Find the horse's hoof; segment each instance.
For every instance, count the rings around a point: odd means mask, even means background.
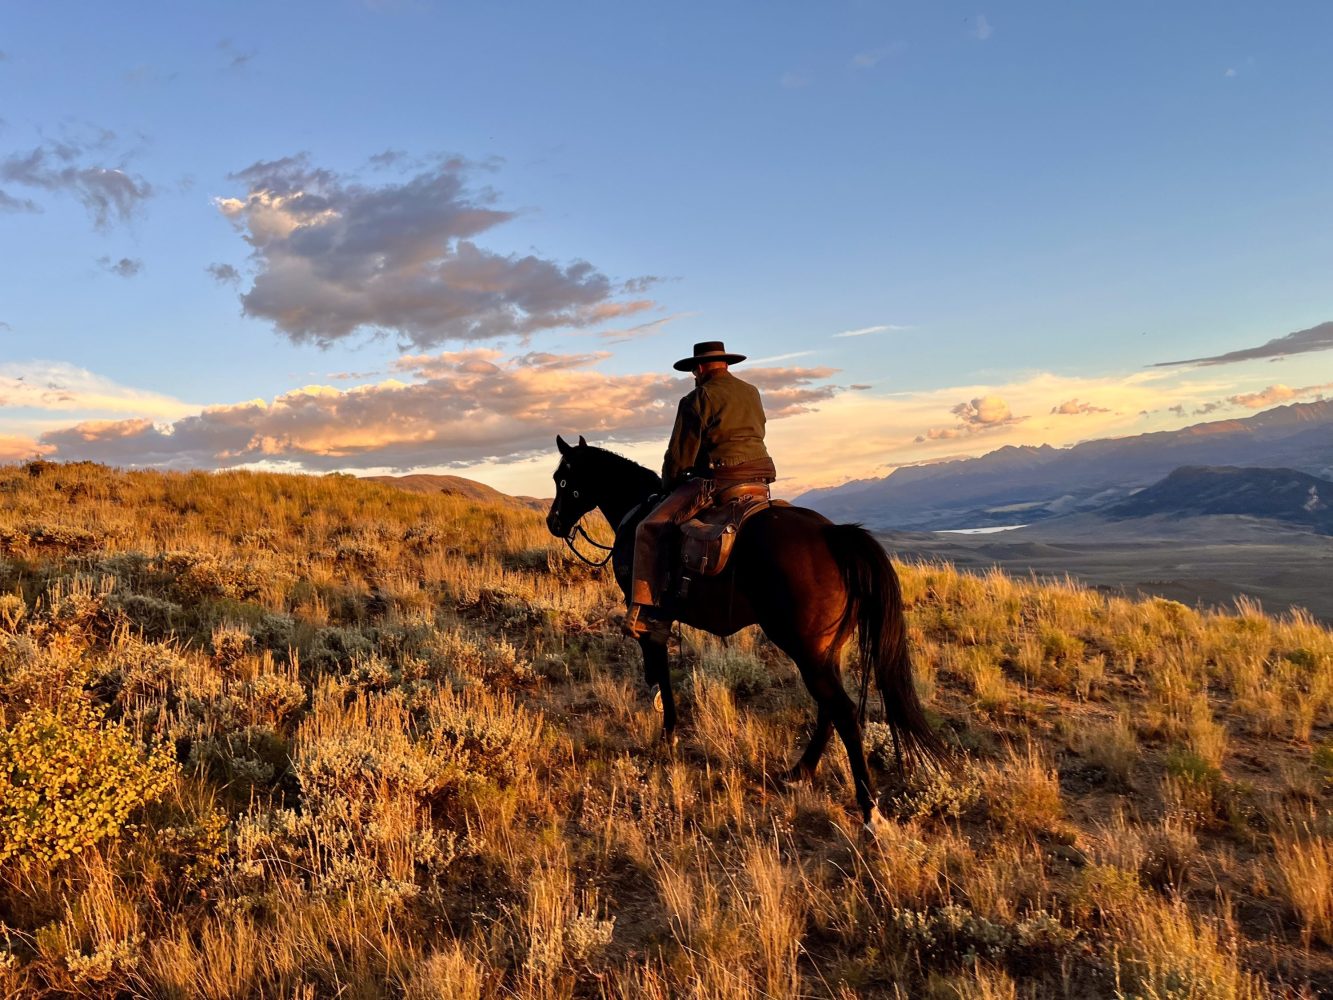
[[[660,713],[664,711],[661,689],[660,685],[653,685],[650,690],[650,694],[654,708]]]
[[[782,786],[788,786],[808,783],[813,780],[813,771],[798,765],[788,769],[776,776],[776,782]]]
[[[659,740],[660,744],[670,752],[672,752],[678,747],[679,739],[675,732],[669,732],[664,730]]]
[[[869,815],[863,824],[862,831],[870,841],[878,841],[881,834],[889,823],[875,805],[870,811]]]

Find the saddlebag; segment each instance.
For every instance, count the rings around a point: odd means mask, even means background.
[[[710,523],[699,517],[682,524],[682,558],[684,573],[691,575],[713,576],[720,572],[726,564],[738,533],[736,525],[730,522]]]
[[[725,568],[741,528],[751,515],[776,504],[769,499],[768,485],[760,483],[746,483],[719,489],[715,495],[715,504],[680,525],[682,548],[682,568],[685,576],[716,576]]]

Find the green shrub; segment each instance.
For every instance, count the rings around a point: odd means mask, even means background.
[[[23,713],[0,736],[0,861],[55,863],[76,854],[105,837],[117,834],[134,809],[159,797],[173,782],[179,770],[170,755],[160,747],[145,754],[121,726],[102,723],[98,714],[85,702],[69,699],[54,708],[36,708]]]
[[[982,798],[982,787],[977,769],[970,761],[965,760],[953,767],[943,767],[933,764],[918,764],[907,773],[900,787],[891,793],[888,802],[892,813],[900,819],[908,820],[933,816],[957,818],[969,811]],[[884,723],[871,723],[866,726],[866,746],[871,760],[881,766],[890,766],[894,759],[890,732]]]
[[[717,651],[707,651],[700,659],[697,669],[723,682],[735,695],[748,695],[756,693],[770,686],[773,681],[772,671],[753,654],[737,649],[728,648]]]

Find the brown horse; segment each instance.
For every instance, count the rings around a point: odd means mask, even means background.
[[[834,524],[808,508],[781,506],[761,511],[746,522],[724,572],[692,581],[688,596],[668,608],[674,619],[723,637],[756,623],[794,661],[817,706],[817,720],[809,744],[784,779],[799,780],[812,776],[834,728],[846,747],[855,781],[857,802],[868,827],[876,806],[861,741],[869,670],[880,690],[901,769],[902,758],[941,757],[944,749],[929,726],[914,687],[898,580],[884,549],[860,525]],[[581,436],[576,447],[557,437],[561,460],[554,476],[557,492],[546,520],[550,532],[571,542],[580,519],[596,507],[617,530],[611,556],[617,580],[627,593],[635,529],[663,488],[658,475],[612,452],[589,446]],[[640,638],[647,682],[660,688],[665,739],[672,739],[677,720],[664,641]],[[854,633],[858,633],[861,670],[859,708],[843,687],[840,655]]]

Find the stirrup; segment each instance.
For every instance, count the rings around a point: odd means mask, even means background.
[[[637,603],[630,606],[622,626],[626,635],[636,639],[645,637],[664,640],[670,637],[670,622],[656,617],[651,612],[659,610]]]

